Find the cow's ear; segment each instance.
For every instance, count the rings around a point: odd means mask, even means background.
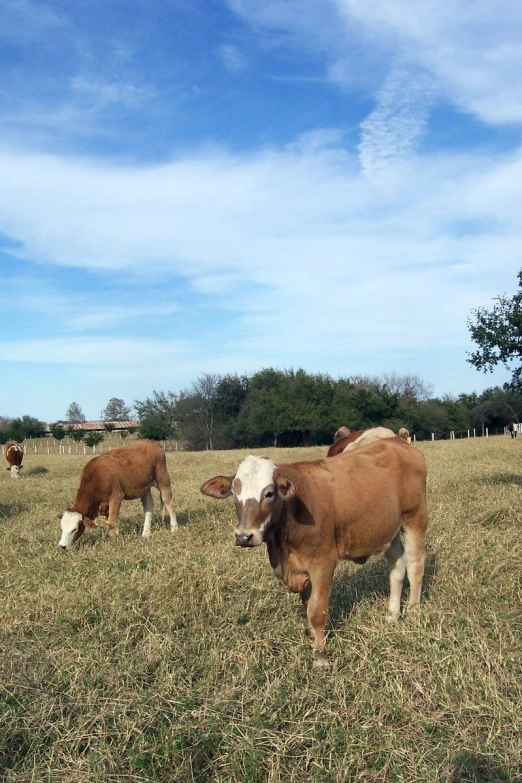
[[[92,520],[89,518],[84,516],[83,518],[82,516],[82,521],[87,528],[95,528],[98,526],[97,525],[94,520]]]
[[[206,481],[201,487],[201,492],[206,495],[218,499],[223,499],[231,496],[232,492],[232,482],[234,477],[218,476]]]
[[[276,472],[274,476],[275,486],[276,484],[277,491],[282,500],[288,500],[296,495],[297,491],[295,485],[288,477],[281,473]]]
[[[57,517],[58,520],[61,520],[63,516],[63,512],[62,514],[58,514]]]

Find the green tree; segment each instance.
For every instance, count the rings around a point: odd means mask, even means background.
[[[41,437],[44,432],[44,424],[35,418],[27,415],[22,416],[24,417],[13,419],[10,424],[7,430],[10,439],[14,440],[21,443],[26,438],[34,438]]]
[[[511,422],[522,422],[522,393],[506,384],[504,388],[494,387],[485,390],[478,399],[477,405],[472,409],[471,414],[472,423],[474,427],[478,426],[482,428],[495,429],[501,429]]]
[[[141,438],[147,438],[155,440],[164,440],[169,438],[176,437],[177,429],[177,408],[178,396],[170,391],[166,393],[154,391],[152,398],[147,398],[143,401],[135,400],[134,405],[137,413],[139,424],[139,430]]]
[[[237,421],[237,429],[250,446],[281,445],[280,440],[282,435],[291,425],[292,412],[288,400],[288,384],[285,372],[268,368],[260,371],[251,378],[247,395]]]
[[[3,445],[8,442],[11,438],[9,434],[9,431],[5,429],[1,429],[0,432],[0,445]]]
[[[448,430],[461,433],[466,431],[472,426],[472,419],[470,409],[460,400],[450,395],[446,395],[440,400],[440,404],[446,413]]]
[[[109,400],[107,405],[101,413],[101,417],[103,421],[128,421],[131,417],[131,408],[126,405],[123,399],[114,397]]]
[[[80,406],[77,402],[72,402],[69,406],[66,413],[66,421],[72,423],[78,423],[85,422],[86,418]]]
[[[518,282],[519,290],[511,297],[505,294],[494,298],[495,303],[491,310],[480,307],[473,310],[471,316],[468,320],[468,326],[473,341],[478,344],[478,349],[470,355],[467,361],[478,369],[490,373],[496,365],[502,364],[512,372],[511,385],[515,388],[522,388],[522,268],[518,273]]]
[[[70,437],[74,440],[74,442],[78,443],[85,439],[86,433],[84,430],[77,428],[75,429],[70,429],[69,432]]]
[[[103,433],[93,431],[95,432],[88,432],[84,437],[84,441],[86,445],[90,447],[95,451],[97,445],[101,443],[104,439]]]
[[[408,417],[405,425],[410,432],[410,435],[415,435],[417,440],[426,440],[431,439],[431,434],[434,433],[436,439],[447,438],[449,434],[448,420],[448,416],[446,411],[439,401],[435,399],[422,401],[416,405],[412,406],[408,409]]]
[[[115,424],[109,421],[105,421],[103,426],[105,431],[110,434],[111,433],[116,429]]]
[[[52,435],[55,440],[62,441],[65,437],[67,433],[65,429],[61,423],[57,422],[49,425],[50,430]]]

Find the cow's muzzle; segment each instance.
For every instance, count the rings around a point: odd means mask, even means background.
[[[235,533],[235,542],[237,546],[246,547],[254,547],[254,538],[253,533]]]

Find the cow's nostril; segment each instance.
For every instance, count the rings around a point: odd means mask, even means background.
[[[236,534],[236,545],[244,547],[253,547],[253,534],[251,533],[249,534]]]

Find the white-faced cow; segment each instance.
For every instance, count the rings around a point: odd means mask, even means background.
[[[159,443],[146,440],[96,456],[84,466],[74,504],[61,515],[61,536],[59,544],[64,550],[80,537],[86,527],[96,527],[95,520],[100,515],[107,517],[110,537],[118,536],[118,519],[121,504],[123,500],[141,499],[145,515],[142,537],[150,537],[153,506],[151,487],[159,488],[162,501],[170,516],[170,530],[175,531],[178,526],[173,504],[170,476],[167,470],[165,452]]]
[[[342,427],[338,430],[334,437],[334,443],[328,448],[327,457],[335,456],[345,451],[349,451],[371,443],[382,438],[394,438],[398,436],[389,428],[381,427],[368,428],[364,430],[351,432],[347,435],[342,434],[338,434],[347,428]]]
[[[200,491],[211,497],[221,499],[233,495],[239,522],[235,532],[236,545],[253,548],[265,542],[273,571],[292,591],[300,593],[307,614],[307,629],[314,641],[314,667],[326,666],[325,631],[328,602],[335,568],[340,558],[362,563],[371,555],[386,551],[390,574],[389,619],[399,619],[403,579],[407,571],[410,587],[408,613],[419,606],[425,561],[425,535],[427,523],[426,488],[426,464],[422,453],[395,436],[324,460],[276,465],[266,457],[250,456],[243,460],[234,476],[217,476],[204,483]]]
[[[9,467],[6,469],[10,471],[12,480],[19,478],[19,471],[23,468],[22,462],[24,454],[23,447],[15,441],[8,441],[5,446],[5,454]]]

